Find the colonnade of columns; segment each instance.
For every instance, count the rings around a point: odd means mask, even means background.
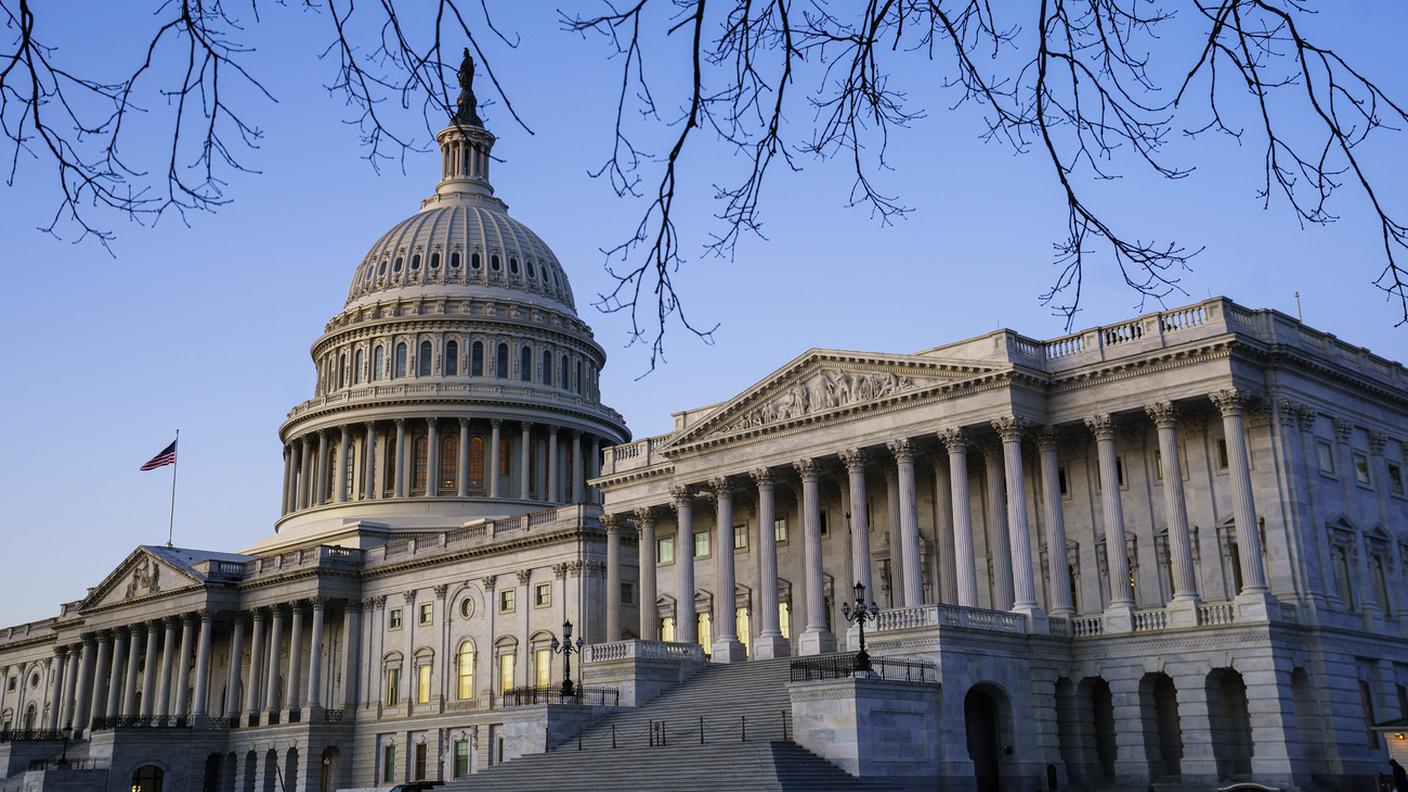
[[[326,504],[408,497],[478,497],[535,500],[550,504],[595,502],[598,496],[585,482],[599,474],[601,436],[552,424],[457,417],[420,417],[368,422],[310,431],[291,439],[284,448],[282,515]]]
[[[968,607],[980,606],[972,524],[968,454],[976,446],[985,456],[989,508],[987,545],[992,556],[992,607],[1024,614],[1033,622],[1047,618],[1038,601],[1029,520],[1022,446],[1034,435],[1042,490],[1043,522],[1048,558],[1050,616],[1075,616],[1065,549],[1067,545],[1058,468],[1059,427],[1032,427],[1023,418],[1008,415],[988,423],[1001,445],[977,442],[988,427],[947,427],[935,433],[946,454],[933,455],[941,579],[930,599]],[[873,564],[867,509],[870,461],[885,460],[899,536],[890,546],[895,608],[925,604],[915,479],[914,440],[900,436],[885,444],[885,450],[851,448],[835,454],[845,469],[850,508],[851,566],[858,580],[871,592]],[[1239,596],[1265,600],[1269,596],[1257,523],[1243,417],[1247,395],[1228,388],[1209,395],[1223,420],[1242,582]],[[1114,631],[1132,617],[1133,607],[1113,416],[1101,413],[1082,422],[1096,442],[1110,598],[1104,614]],[[1178,414],[1172,402],[1158,402],[1143,410],[1157,427],[1173,586],[1173,609],[1200,601],[1177,439]],[[824,459],[807,457],[792,464],[800,487],[805,595],[800,616],[804,625],[795,648],[804,655],[835,650],[836,639],[826,627],[819,488]],[[735,586],[732,515],[736,478],[716,476],[705,484],[716,510],[713,562],[716,584],[712,653],[723,661],[741,658],[732,596]],[[771,657],[789,650],[778,628],[776,535],[773,530],[775,469],[751,471],[757,499],[760,638],[753,645],[753,657]],[[676,641],[697,642],[694,614],[693,514],[698,486],[680,484],[670,490],[677,526],[675,557]],[[655,511],[645,507],[634,513],[640,544],[640,636],[658,635]],[[620,581],[620,553],[612,548],[620,517],[608,514],[607,581]],[[620,639],[619,586],[608,586],[607,641]],[[1183,608],[1195,620],[1195,608]]]

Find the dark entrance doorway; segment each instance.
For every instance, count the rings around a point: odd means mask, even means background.
[[[998,704],[990,694],[978,688],[969,690],[964,702],[968,753],[974,765],[977,792],[997,792],[1000,788],[1000,752],[1001,748],[1000,715]]]

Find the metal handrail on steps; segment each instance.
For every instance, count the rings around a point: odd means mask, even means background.
[[[760,720],[755,716],[750,726],[747,714],[736,718],[712,719],[702,716],[684,719],[683,729],[679,720],[672,722],[664,718],[650,718],[646,725],[643,744],[647,747],[667,747],[672,739],[676,744],[685,743],[710,744],[711,739],[716,743],[733,743],[748,742],[751,727],[754,740],[771,740],[779,726],[783,742],[791,739],[791,713],[787,710],[780,710],[778,715]],[[617,724],[610,723],[610,749],[637,747],[642,746],[641,734],[634,729],[626,730],[619,729]],[[575,751],[584,750],[584,733],[593,727],[589,725],[578,729],[572,737],[558,746],[558,750],[567,750],[561,746],[575,743]],[[544,751],[552,751],[550,728],[545,728]]]

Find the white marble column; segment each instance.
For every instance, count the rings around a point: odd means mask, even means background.
[[[306,509],[313,504],[312,446],[307,435],[298,438],[301,448],[301,460],[298,472],[298,490],[297,497],[298,507]]]
[[[500,448],[502,435],[501,428],[502,421],[498,419],[490,419],[491,430],[488,456],[489,460],[489,469],[486,473],[488,498],[499,499],[500,485],[501,452]],[[462,442],[467,444],[467,430],[462,435]]]
[[[600,438],[592,434],[587,459],[587,477],[594,479],[600,476],[601,453],[600,448]],[[600,503],[599,494],[594,487],[586,487],[586,498],[589,503]]]
[[[160,696],[156,691],[158,652],[158,644],[160,632],[160,623],[155,620],[147,623],[147,634],[144,655],[144,664],[141,702],[138,715],[143,719],[152,717],[157,714],[157,700]]]
[[[899,520],[902,545],[902,580],[905,606],[917,606],[923,604],[923,579],[919,535],[913,448],[907,438],[899,438],[886,445],[896,461],[899,495]]]
[[[1014,590],[1013,610],[1027,615],[1029,626],[1044,620],[1045,616],[1038,605],[1035,590],[1034,572],[1028,523],[1026,496],[1021,440],[1026,425],[1023,419],[1009,416],[991,421],[1002,442],[1007,503],[1007,518]]]
[[[284,469],[282,481],[281,514],[288,514],[291,510],[293,473],[294,469],[293,462],[293,452],[291,446],[286,444],[283,449]]]
[[[87,730],[91,706],[91,699],[94,671],[94,657],[97,648],[94,635],[83,635],[79,661],[71,725],[77,731]]]
[[[272,606],[272,614],[268,636],[267,669],[265,685],[265,697],[263,709],[269,712],[277,711],[279,703],[279,663],[282,650],[283,612],[281,606]]]
[[[335,484],[336,490],[332,500],[337,503],[342,503],[347,501],[348,471],[347,463],[350,453],[349,448],[351,440],[351,435],[348,427],[344,425],[340,429],[340,436],[337,448],[337,457],[334,468],[336,480]]]
[[[437,417],[426,418],[427,428],[426,489],[424,494],[428,497],[434,497],[439,494],[440,476],[440,443],[438,421]]]
[[[406,460],[407,456],[405,419],[398,418],[394,420],[396,432],[394,471],[394,496],[398,498],[406,497],[408,490],[406,486]]]
[[[265,608],[255,608],[252,614],[252,626],[249,669],[244,692],[244,702],[242,715],[247,716],[259,713],[261,700],[259,695],[264,667]]]
[[[712,662],[728,663],[746,660],[746,649],[738,637],[736,606],[736,579],[733,514],[733,487],[727,477],[717,477],[708,482],[715,495],[715,571],[716,589],[714,601]]]
[[[1050,614],[1068,618],[1075,615],[1074,605],[1071,594],[1071,581],[1067,555],[1067,544],[1061,491],[1058,453],[1060,436],[1055,427],[1046,427],[1037,434],[1048,557],[1048,576],[1050,583],[1049,600]]]
[[[363,500],[373,500],[381,496],[378,490],[376,457],[377,453],[377,442],[375,426],[374,422],[368,421],[365,425],[364,432],[363,457],[364,487]]]
[[[976,576],[976,561],[973,546],[967,458],[968,441],[960,428],[950,428],[938,433],[948,450],[950,481],[952,493],[952,517],[953,529],[956,597],[957,604],[967,607],[977,607],[979,603]]]
[[[309,671],[306,701],[309,709],[313,710],[321,707],[322,661],[322,643],[325,614],[325,601],[319,597],[313,597],[310,602],[312,614],[308,656],[309,660]],[[449,618],[442,613],[442,619]]]
[[[887,465],[883,467],[886,484],[887,505],[886,512],[889,559],[889,575],[882,583],[890,593],[890,606],[897,608],[906,606],[904,595],[903,576],[904,561],[903,556],[905,547],[900,530],[900,505],[898,473],[895,467]]]
[[[757,468],[751,474],[757,486],[758,502],[759,558],[758,598],[760,613],[757,618],[761,629],[750,645],[754,659],[767,659],[786,656],[790,653],[789,642],[781,634],[778,593],[778,568],[776,538],[776,511],[773,473],[768,468]],[[852,511],[856,508],[853,499]]]
[[[605,621],[606,633],[605,640],[609,642],[621,640],[620,618],[622,605],[621,600],[621,518],[614,514],[603,514],[601,520],[606,532],[606,608]]]
[[[571,474],[572,480],[570,490],[571,502],[580,503],[584,502],[583,491],[585,476],[582,452],[581,435],[580,430],[572,430],[572,470]]]
[[[104,716],[105,710],[108,676],[113,637],[111,631],[104,630],[98,633],[96,649],[96,659],[91,668],[89,689],[87,697],[87,706],[78,725],[85,730],[89,729],[94,721]]]
[[[1160,402],[1146,407],[1146,412],[1156,425],[1160,450],[1164,504],[1164,515],[1168,532],[1169,552],[1175,601],[1189,601],[1195,603],[1200,600],[1196,572],[1193,560],[1189,525],[1182,479],[1180,452],[1177,436],[1177,414],[1172,402]]]
[[[947,604],[957,604],[957,593],[954,539],[952,525],[953,511],[951,481],[946,459],[942,454],[927,454],[933,471],[935,532],[938,546],[939,560],[938,601]]]
[[[327,484],[328,480],[327,473],[328,469],[329,445],[326,430],[318,430],[317,436],[316,463],[314,475],[314,505],[321,505],[328,502]]]
[[[836,639],[826,626],[823,563],[820,531],[819,466],[813,458],[805,458],[793,464],[801,478],[802,486],[805,578],[806,582],[806,626],[800,637],[799,654],[806,655],[830,653],[836,651]]]
[[[68,672],[70,649],[66,646],[57,646],[54,650],[54,658],[52,662],[52,683],[48,710],[43,721],[43,728],[50,731],[57,731],[63,725],[61,720],[63,707],[65,683]]]
[[[193,718],[205,717],[208,708],[212,615],[208,610],[202,610],[199,614],[199,629],[196,645],[196,659],[194,688],[191,712]],[[346,445],[339,449],[340,455]]]
[[[139,660],[142,650],[144,636],[139,624],[127,628],[128,636],[127,656],[122,691],[122,696],[119,705],[118,715],[125,718],[137,717],[137,682],[139,670]]]
[[[862,449],[847,449],[838,454],[847,470],[850,506],[851,547],[852,563],[856,578],[874,598],[875,592],[873,586],[868,502],[865,472],[866,456]],[[773,577],[776,577],[775,540],[773,546]],[[771,496],[771,481],[769,481],[769,496]]]
[[[991,587],[994,609],[1010,610],[1015,600],[1013,588],[1010,536],[1007,517],[1004,464],[1001,449],[985,441],[981,447],[985,465],[987,542],[991,559]]]
[[[558,503],[562,502],[561,491],[561,482],[559,454],[558,427],[549,425],[547,436],[547,482],[546,489],[548,493],[546,499],[549,503]]]
[[[530,496],[530,487],[532,478],[531,459],[531,424],[524,421],[521,425],[519,468],[520,466],[519,497],[523,500],[528,500]]]
[[[698,638],[694,600],[694,569],[693,548],[692,495],[686,486],[671,487],[672,502],[677,515],[677,527],[675,560],[676,572],[676,641],[682,643],[697,643]]]
[[[1126,619],[1133,619],[1131,614],[1134,604],[1130,588],[1127,549],[1115,445],[1115,427],[1111,415],[1103,414],[1085,419],[1086,426],[1096,437],[1101,490],[1102,512],[1106,548],[1110,601],[1106,611],[1106,626],[1124,630]]]
[[[283,708],[291,710],[301,707],[302,691],[303,638],[304,624],[304,605],[302,601],[296,600],[290,604],[291,633],[286,675],[286,692]]]
[[[1245,406],[1249,400],[1247,394],[1236,389],[1224,389],[1209,395],[1222,415],[1232,489],[1233,512],[1242,571],[1242,588],[1239,599],[1244,595],[1249,599],[1267,599],[1269,591],[1263,562],[1259,526],[1257,520],[1243,417]],[[1346,471],[1343,475],[1353,475],[1352,471]]]
[[[343,654],[344,672],[341,685],[342,707],[349,711],[356,707],[359,700],[359,687],[358,683],[361,673],[363,602],[354,599],[347,601],[343,612],[344,626],[343,632],[346,644]],[[486,606],[491,611],[494,605],[491,595]]]
[[[641,640],[656,640],[659,633],[657,605],[658,594],[657,571],[657,545],[654,516],[650,507],[640,507],[633,513],[638,537],[638,560],[639,572],[638,591],[639,635]]]
[[[172,676],[173,668],[176,658],[176,651],[178,622],[176,617],[167,617],[163,620],[164,630],[160,671],[157,686],[157,704],[154,717],[165,718],[172,714],[171,699]]]
[[[173,693],[175,700],[173,708],[173,714],[178,717],[183,717],[189,714],[189,699],[188,694],[190,657],[193,650],[194,630],[191,617],[188,613],[180,618],[182,628],[179,654],[176,659],[175,672],[175,687]]]
[[[235,717],[242,717],[241,700],[241,678],[244,662],[243,658],[244,640],[244,619],[242,613],[236,612],[231,624],[231,635],[228,676],[226,681],[225,698],[226,705],[224,715],[230,718],[233,726]]]
[[[123,692],[123,684],[126,670],[124,666],[127,659],[128,632],[126,628],[119,628],[114,631],[114,636],[108,687],[106,698],[105,717],[109,719],[115,719],[118,715]]]

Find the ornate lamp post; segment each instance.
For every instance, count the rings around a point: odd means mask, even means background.
[[[872,600],[867,607],[865,600],[865,586],[859,581],[854,585],[855,603],[854,607],[849,603],[843,603],[840,610],[849,623],[855,623],[859,629],[859,651],[856,656],[856,671],[871,671],[870,658],[866,650],[864,630],[864,625],[867,620],[876,620],[880,611],[878,605]]]
[[[69,765],[67,758],[67,751],[68,745],[73,733],[72,727],[65,726],[60,731],[63,740],[61,758],[56,762],[56,767],[63,768],[67,768]]]
[[[572,640],[572,633],[573,627],[570,621],[563,621],[563,641],[559,642],[557,638],[553,639],[550,645],[552,651],[564,657],[564,677],[561,689],[561,694],[564,698],[576,695],[571,676],[571,656],[576,653],[580,653],[584,646],[584,641],[579,637],[574,644]]]

